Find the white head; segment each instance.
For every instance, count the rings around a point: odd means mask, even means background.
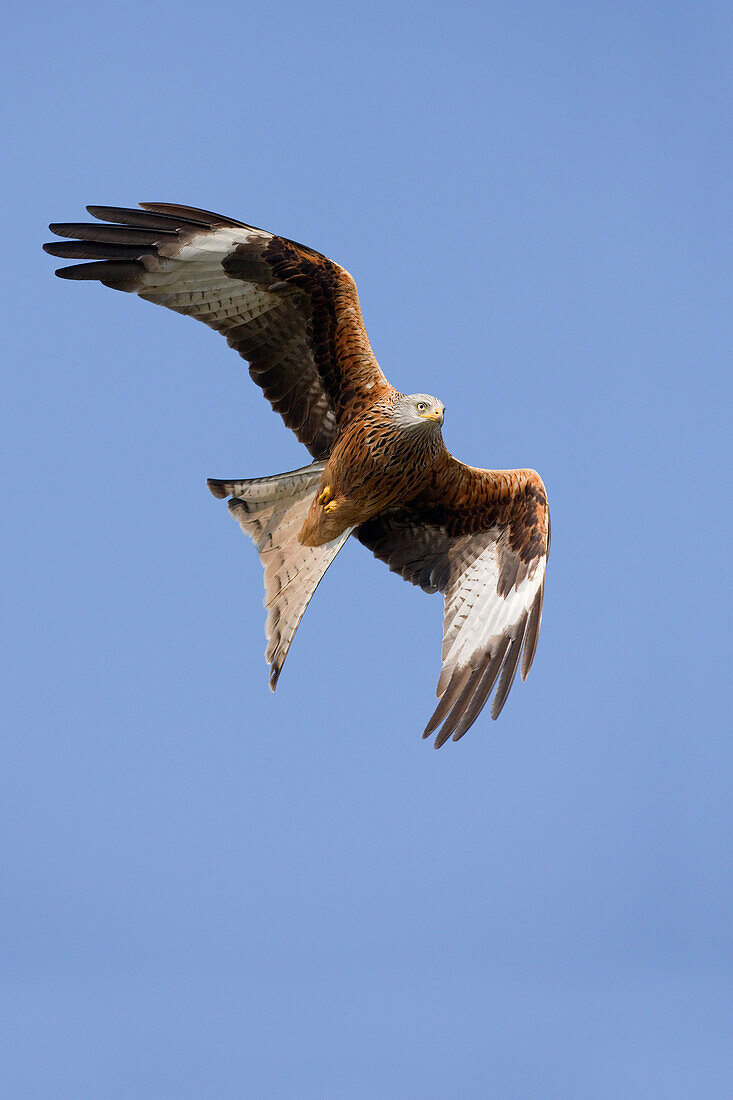
[[[445,406],[441,401],[433,396],[425,394],[401,395],[394,407],[394,417],[402,428],[409,429],[439,430],[443,423]]]

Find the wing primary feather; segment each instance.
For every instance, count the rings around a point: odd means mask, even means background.
[[[144,255],[155,254],[155,249],[151,247],[144,247],[120,244],[99,243],[85,240],[80,241],[52,242],[43,245],[44,250],[50,255],[61,258],[74,259],[127,259],[134,260]]]
[[[521,680],[526,680],[533,662],[537,647],[541,622],[544,590],[544,581],[534,601],[529,615],[529,619],[525,636],[524,649],[521,665]]]
[[[86,210],[93,217],[101,221],[106,221],[117,224],[150,229],[158,228],[164,231],[168,231],[181,225],[182,220],[181,216],[158,214],[140,209],[122,208],[107,206],[87,205]],[[195,219],[188,217],[187,224],[209,227],[209,220]]]
[[[71,280],[99,280],[117,289],[119,284],[127,282],[133,284],[145,270],[143,265],[139,261],[105,260],[57,269],[55,273],[59,278]]]
[[[471,669],[468,678],[459,694],[454,698],[444,722],[435,739],[434,748],[441,748],[449,738],[465,708],[466,703],[472,696],[475,689],[476,681],[481,679],[481,672],[477,669]]]
[[[195,222],[212,227],[220,227],[224,226],[240,228],[253,229],[257,228],[211,211],[178,204],[155,203],[141,202],[140,207],[144,210],[152,213],[181,218],[191,222]]]
[[[512,638],[502,667],[496,692],[492,701],[491,718],[496,719],[499,715],[505,703],[514,680],[522,651],[528,620],[526,615],[522,622],[520,631]]]
[[[483,669],[478,669],[455,703],[436,740],[436,747],[440,747],[461,726],[462,720],[468,711],[473,710],[474,698],[476,702],[474,717],[465,725],[464,733],[482,708],[492,689],[503,663],[509,644],[509,637],[503,636],[499,641],[496,652],[492,655],[487,666]]]
[[[455,699],[461,692],[472,671],[470,667],[455,671],[442,695],[440,700],[423,733],[423,738],[428,738],[441,723],[451,707]]]
[[[487,665],[468,705],[461,717],[453,733],[453,740],[457,741],[467,732],[482,710],[496,683],[506,658],[507,644],[502,644]]]
[[[134,227],[102,225],[79,223],[53,223],[48,226],[52,232],[61,237],[79,240],[87,240],[99,243],[104,242],[131,245],[154,245],[160,241],[161,236],[166,235],[175,238],[176,234],[174,229],[161,229],[145,230]]]

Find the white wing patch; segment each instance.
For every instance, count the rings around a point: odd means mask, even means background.
[[[504,594],[500,594],[502,556],[511,552],[497,529],[478,536],[463,536],[450,551],[453,579],[445,597],[444,628],[442,655],[443,664],[437,689],[440,701],[425,731],[425,737],[442,725],[434,742],[438,748],[451,736],[457,741],[472,724],[498,682],[491,713],[496,718],[504,704],[515,675],[526,639],[528,646],[535,644],[541,618],[541,608],[546,562],[546,554],[530,563],[525,575]],[[533,653],[528,650],[522,666],[522,679],[526,678]]]
[[[182,247],[179,243],[161,244],[158,249],[159,255],[142,257],[146,270],[139,293],[141,297],[196,318],[226,334],[228,328],[250,322],[275,308],[279,303],[278,297],[253,283],[230,279],[222,267],[223,260],[236,250],[237,246],[256,239],[268,240],[271,236],[263,231],[240,228],[222,228],[215,230],[207,230],[191,238]]]

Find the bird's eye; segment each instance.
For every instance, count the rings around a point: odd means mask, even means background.
[[[421,412],[425,410],[427,408],[427,404],[426,403],[421,401],[417,403],[417,410]]]

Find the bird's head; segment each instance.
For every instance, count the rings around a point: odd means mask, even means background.
[[[394,415],[401,427],[412,429],[417,428],[437,430],[443,425],[445,406],[441,401],[433,396],[425,394],[412,394],[410,395],[402,395],[398,400],[394,409]]]

